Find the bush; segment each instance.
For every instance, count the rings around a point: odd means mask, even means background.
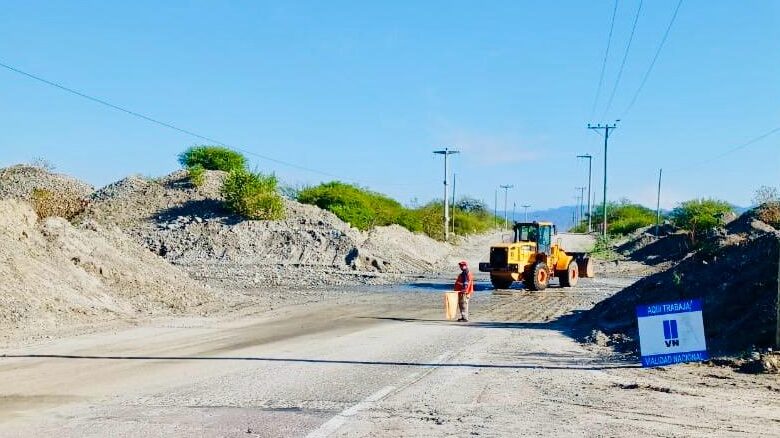
[[[614,235],[622,235],[631,233],[641,228],[654,224],[656,221],[656,212],[639,204],[631,203],[628,199],[624,199],[619,202],[609,202],[607,205],[607,221],[608,233]],[[603,217],[603,203],[594,209],[593,216],[593,223],[598,225]],[[584,221],[585,227],[575,227],[577,230],[586,228],[587,220]]]
[[[194,186],[199,187],[203,186],[205,182],[205,168],[199,164],[193,166],[188,168],[188,175],[190,180]]]
[[[776,228],[780,229],[780,193],[777,188],[765,186],[761,186],[756,192],[754,199],[754,203],[758,206],[756,210],[758,219]]]
[[[203,145],[188,148],[178,156],[178,160],[181,165],[187,168],[191,168],[197,166],[202,166],[203,169],[210,170],[218,170],[228,172],[235,170],[246,168],[247,160],[242,154],[227,148],[219,146],[207,146]]]
[[[422,232],[431,237],[440,240],[444,240],[443,219],[443,203],[438,200],[417,208],[406,208],[398,202],[382,194],[350,184],[335,181],[303,189],[298,192],[298,202],[311,204],[330,211],[342,220],[361,230],[367,230],[373,227],[395,224],[402,226],[413,232]],[[485,232],[494,226],[494,217],[488,213],[483,203],[469,198],[464,198],[455,205],[454,216],[455,233],[462,235]]]
[[[376,226],[404,223],[407,228],[413,231],[422,231],[416,220],[412,219],[404,207],[396,201],[384,195],[353,185],[335,181],[313,187],[304,188],[298,192],[298,202],[315,205],[323,209],[329,210],[342,220],[361,230],[367,230]]]
[[[696,199],[682,203],[670,213],[670,218],[676,226],[686,230],[690,233],[691,240],[695,242],[696,237],[701,235],[707,231],[717,227],[722,224],[722,219],[723,215],[733,211],[731,206],[726,202],[713,199]]]
[[[273,175],[266,175],[251,172],[243,168],[231,170],[224,181],[220,192],[225,199],[225,205],[233,212],[249,219],[277,220],[284,218],[284,204],[277,190],[278,179]]]
[[[86,204],[85,200],[75,193],[67,192],[56,192],[44,189],[35,188],[31,194],[31,202],[39,219],[43,219],[49,217],[60,217],[71,220],[84,211]]]

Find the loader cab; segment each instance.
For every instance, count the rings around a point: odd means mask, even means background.
[[[555,232],[555,225],[547,222],[534,222],[530,223],[515,223],[514,228],[515,233],[514,242],[534,242],[537,246],[537,252],[549,255],[551,252],[552,239]]]

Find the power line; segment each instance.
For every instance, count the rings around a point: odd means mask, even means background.
[[[614,97],[615,97],[616,91],[620,82],[622,75],[634,36],[638,20],[643,4],[643,0],[640,0],[634,19],[631,32],[621,64],[621,65],[606,108],[602,116],[602,120],[611,108]]]
[[[670,172],[678,172],[698,168],[722,158],[737,151],[748,147],[776,133],[780,132],[780,127],[776,127],[758,136],[753,138],[746,142],[731,148],[725,151],[720,154],[697,163],[681,168],[672,169]]]
[[[223,142],[174,125],[128,109],[99,98],[88,95],[84,93],[19,69],[1,62],[0,67],[1,67],[35,80],[83,98],[119,111],[155,124],[218,145],[231,148],[241,152],[279,164],[293,168],[334,178],[343,179],[339,176],[326,172],[302,166],[229,145]],[[345,180],[355,182],[354,180],[345,179]]]
[[[666,41],[677,16],[683,0],[679,0],[669,23],[664,34],[657,50],[648,69],[644,75],[639,87],[636,91],[630,103],[624,112],[623,117],[631,110],[650,75]]]
[[[611,21],[610,28],[608,35],[608,39],[604,56],[596,94],[594,100],[592,107],[591,114],[589,119],[593,119],[593,117],[600,95],[602,88],[605,71],[609,53],[610,49],[614,26],[617,8],[618,6],[618,0],[615,0]]]

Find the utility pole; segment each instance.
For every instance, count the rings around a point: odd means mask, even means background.
[[[453,236],[455,233],[455,207],[456,203],[455,201],[456,195],[455,197],[456,183],[456,173],[453,172],[453,177],[452,198],[452,203],[451,201],[452,209],[452,230]]]
[[[589,154],[577,155],[578,158],[583,158],[588,160],[588,193],[587,212],[588,222],[587,231],[589,234],[592,230],[592,214],[591,193],[592,171],[592,156]]]
[[[604,130],[604,171],[603,194],[603,227],[602,234],[605,240],[607,237],[607,174],[608,142],[610,130],[616,129],[617,123],[621,120],[617,119],[612,125],[606,124],[604,125],[598,124],[594,126],[590,124],[586,125],[588,129],[599,130]]]
[[[498,189],[495,189],[494,194],[494,227],[497,228],[498,221],[497,210],[497,209]]]
[[[449,150],[447,147],[442,150],[437,150],[432,152],[435,154],[439,154],[444,156],[444,226],[444,233],[445,241],[449,241],[449,196],[447,187],[448,183],[447,179],[448,171],[448,156],[450,155],[459,153],[461,151],[455,150]]]
[[[505,212],[505,231],[508,227],[507,206],[507,203],[508,189],[513,188],[513,185],[500,185],[499,187],[504,189],[505,191],[504,214]]]
[[[657,238],[659,237],[660,215],[661,217],[660,210],[661,185],[662,175],[662,169],[663,168],[659,169],[658,189],[657,202],[657,209],[656,228],[655,233]]]
[[[516,221],[515,213],[516,211],[516,202],[513,201],[513,214],[512,212],[513,225]]]
[[[577,196],[574,197],[575,201],[575,205],[572,212],[572,227],[573,229],[576,225],[577,219],[577,210],[578,208],[576,204],[578,201]]]
[[[584,209],[585,199],[584,190],[587,188],[583,186],[574,188],[580,192],[578,197],[579,201],[579,220],[576,226],[580,226],[579,225],[584,219]]]
[[[528,222],[528,207],[529,209],[530,205],[522,205],[520,206],[524,208],[524,221],[527,222]]]

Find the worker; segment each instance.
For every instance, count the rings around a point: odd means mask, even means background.
[[[455,285],[455,291],[458,292],[458,304],[461,315],[459,322],[468,322],[468,310],[469,300],[474,291],[474,275],[469,270],[468,262],[464,260],[459,262],[459,266],[461,271],[456,280]]]

